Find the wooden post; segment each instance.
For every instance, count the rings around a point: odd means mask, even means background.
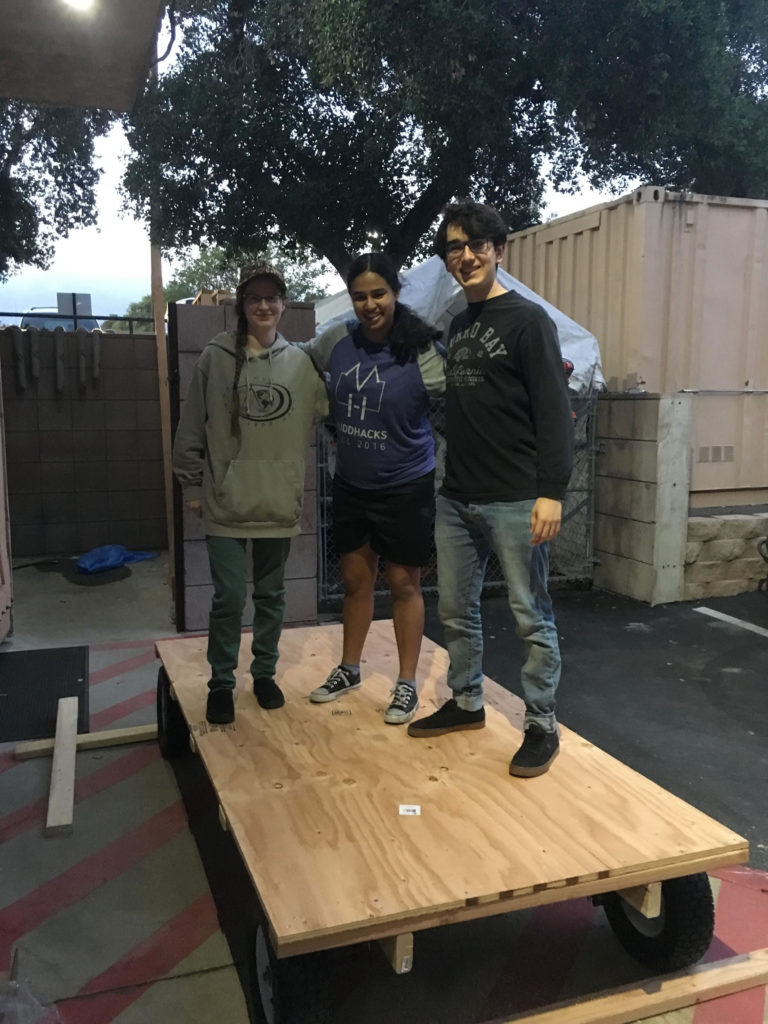
[[[171,462],[172,448],[165,311],[166,305],[163,289],[161,249],[153,242],[155,202],[150,203],[150,244],[151,294],[156,342],[162,441],[168,563],[168,577],[172,601],[175,601],[174,517],[173,508],[173,479]],[[157,64],[153,63],[150,69],[150,79],[157,76]],[[158,39],[156,35],[155,48],[157,58]]]
[[[638,886],[622,890],[617,890],[618,894],[636,910],[648,919],[658,917],[661,912],[661,882],[654,882],[643,886]]]
[[[161,253],[159,247],[151,245],[151,293],[156,341],[157,363],[160,406],[165,500],[169,582],[172,598],[175,594],[174,526],[173,504],[172,447],[165,313],[165,300],[163,292]]]
[[[403,974],[411,971],[413,964],[413,933],[409,932],[387,937],[379,940],[380,945],[388,961],[397,974]]]

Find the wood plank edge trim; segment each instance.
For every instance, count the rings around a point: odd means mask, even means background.
[[[687,971],[652,978],[642,985],[627,985],[608,990],[598,995],[552,1005],[534,1013],[505,1018],[496,1024],[630,1024],[638,1020],[684,1008],[768,983],[768,947],[753,952],[695,967]]]
[[[468,904],[446,905],[429,911],[352,924],[342,929],[303,933],[294,939],[290,935],[280,936],[270,929],[272,944],[278,958],[352,945],[362,942],[377,940],[403,933],[406,929],[413,932],[435,927],[482,918],[543,905],[602,894],[736,864],[746,863],[749,853],[747,844],[743,847],[717,850],[687,862],[652,866],[633,872],[533,891],[529,889],[492,902],[473,902]]]

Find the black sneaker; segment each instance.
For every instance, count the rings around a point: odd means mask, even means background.
[[[310,693],[310,701],[319,703],[332,701],[352,690],[359,688],[361,684],[359,672],[355,674],[339,664],[330,674],[325,682]]]
[[[511,760],[509,767],[509,774],[518,777],[534,777],[545,773],[559,752],[559,740],[557,731],[549,732],[536,723],[532,723],[526,728],[523,743]]]
[[[408,728],[408,735],[415,737],[425,737],[436,736],[455,731],[485,728],[485,712],[484,708],[474,711],[467,711],[460,708],[454,699],[450,699],[437,711],[431,715],[410,724]]]
[[[265,709],[276,709],[285,705],[285,699],[283,693],[272,677],[262,677],[260,678],[255,678],[253,682],[253,690],[259,705]]]
[[[233,722],[235,716],[233,690],[228,688],[220,688],[209,691],[206,708],[206,720],[212,724],[228,724]]]
[[[419,700],[415,686],[405,681],[398,681],[391,690],[392,700],[384,716],[385,724],[404,724],[410,721],[418,708]]]

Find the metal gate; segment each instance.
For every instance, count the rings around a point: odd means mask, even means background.
[[[550,545],[550,584],[584,586],[591,583],[593,566],[595,431],[597,392],[587,398],[571,398],[575,432],[574,468],[563,505],[563,522],[559,536]],[[318,604],[329,611],[339,609],[344,596],[340,558],[333,545],[332,532],[332,482],[335,465],[335,441],[332,428],[324,427],[318,430],[317,455],[318,548]],[[503,573],[496,557],[492,552],[486,571],[484,594],[497,592],[504,587]],[[442,446],[443,399],[433,400],[430,416],[438,452],[438,468],[440,464],[440,450]],[[434,547],[429,562],[422,572],[422,589],[426,594],[437,590],[436,554]],[[382,572],[376,580],[375,594],[378,598],[389,592]],[[440,468],[435,474],[439,482]]]

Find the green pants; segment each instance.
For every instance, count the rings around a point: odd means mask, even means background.
[[[241,638],[241,622],[246,600],[247,575],[246,570],[246,538],[206,536],[206,540],[214,592],[210,615],[207,657],[211,670],[210,689],[234,688]],[[278,643],[282,628],[285,605],[284,571],[290,548],[290,538],[251,539],[253,567],[253,602],[254,608],[251,673],[254,679],[274,676],[278,655]]]

